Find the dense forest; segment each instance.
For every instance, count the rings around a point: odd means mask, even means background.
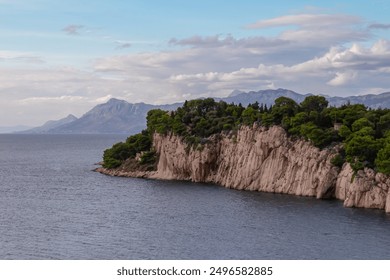
[[[328,102],[323,96],[309,96],[299,104],[287,97],[280,97],[275,100],[275,104],[269,108],[265,105],[257,103],[249,104],[246,108],[241,105],[229,104],[222,101],[217,102],[211,98],[187,101],[175,111],[169,112],[158,109],[149,111],[147,117],[147,129],[138,134],[129,137],[125,142],[115,144],[112,148],[105,150],[103,158],[104,162],[103,166],[107,168],[116,168],[129,158],[134,158],[138,155],[140,164],[152,164],[155,160],[156,156],[152,148],[152,135],[156,132],[162,134],[172,133],[181,136],[189,147],[201,148],[207,142],[207,138],[212,135],[225,132],[236,132],[242,125],[251,126],[255,123],[259,125],[268,127],[274,125],[282,126],[291,137],[302,137],[321,149],[343,143],[340,153],[333,158],[332,163],[337,166],[341,166],[345,161],[349,162],[355,171],[369,167],[386,174],[390,174],[390,109],[370,109],[360,104],[346,104],[340,107],[328,107]]]

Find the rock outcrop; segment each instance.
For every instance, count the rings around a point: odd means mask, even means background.
[[[390,177],[380,173],[375,173],[374,170],[367,168],[359,171],[355,174],[349,164],[345,163],[340,173],[339,173],[336,185],[336,198],[344,201],[344,207],[357,207],[370,208],[385,209],[386,212],[390,213],[390,194],[389,190],[390,182]]]
[[[230,188],[245,190],[253,190],[278,193],[285,193],[306,196],[313,196],[320,198],[329,196],[333,193],[338,171],[330,162],[335,153],[335,150],[320,150],[312,146],[309,142],[301,140],[292,141],[281,127],[274,126],[269,129],[262,127],[251,128],[245,127],[239,130],[236,136],[220,135],[208,140],[211,141],[200,149],[193,149],[189,152],[186,151],[186,144],[177,136],[164,137],[156,134],[154,141],[156,150],[160,157],[157,170],[153,177],[163,179],[176,179],[215,183]]]
[[[355,175],[348,163],[341,169],[332,165],[331,160],[339,150],[338,146],[328,149],[321,150],[313,146],[310,142],[300,139],[291,139],[281,127],[275,126],[268,128],[255,126],[253,127],[242,127],[235,135],[221,134],[207,139],[204,145],[189,149],[180,137],[173,135],[166,136],[155,134],[153,144],[159,158],[156,171],[127,171],[122,169],[112,170],[98,169],[97,171],[114,176],[122,176],[174,180],[190,180],[196,182],[214,183],[233,189],[281,193],[320,198],[335,198],[343,200],[346,207],[359,207],[384,209],[390,213],[390,196],[389,191],[390,181],[389,177],[369,169],[359,172]]]

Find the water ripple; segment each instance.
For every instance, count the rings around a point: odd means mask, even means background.
[[[124,140],[125,136],[51,135],[0,135],[0,259],[388,259],[390,248],[390,217],[381,211],[361,209],[345,209],[340,201],[323,201],[312,198],[230,190],[215,185],[109,177],[89,171],[94,168],[93,163],[100,161],[102,151],[119,140]]]

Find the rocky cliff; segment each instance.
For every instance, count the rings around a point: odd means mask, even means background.
[[[159,157],[156,171],[131,171],[120,168],[116,170],[107,170],[100,167],[97,171],[110,175],[173,180],[190,180],[196,182],[205,182],[218,184],[233,189],[282,193],[304,196],[313,196],[317,198],[335,198],[343,200],[346,207],[360,207],[384,209],[390,213],[390,196],[389,192],[390,178],[382,174],[377,174],[372,170],[367,169],[354,174],[349,164],[345,164],[341,170],[331,164],[331,160],[337,152],[338,147],[322,150],[315,147],[309,142],[301,139],[291,139],[281,127],[275,126],[269,128],[253,126],[255,127],[243,127],[234,135],[223,134],[214,136],[207,140],[206,144],[189,150],[181,138],[174,135],[165,136],[156,134],[154,138],[154,147]]]
[[[370,208],[385,209],[386,213],[390,213],[390,193],[389,189],[390,185],[390,177],[380,173],[375,173],[374,170],[368,168],[358,171],[355,175],[349,164],[345,163],[337,179],[335,197],[344,201],[344,206],[349,207],[357,207]]]

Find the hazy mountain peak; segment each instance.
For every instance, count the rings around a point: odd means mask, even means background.
[[[133,104],[126,101],[115,98],[112,98],[105,103],[97,105],[78,119],[73,122],[54,128],[47,133],[90,134],[97,134],[101,133],[120,134],[124,133],[129,134],[137,133],[146,127],[146,116],[148,111],[152,109],[160,108],[168,110],[174,110],[182,104],[163,105],[155,106],[150,104],[140,103]]]
[[[52,120],[45,122],[42,126],[36,127],[28,130],[17,132],[19,133],[28,134],[32,133],[30,134],[48,133],[51,130],[59,127],[73,122],[78,119],[74,115],[70,114],[66,117],[58,120]]]
[[[236,89],[235,90],[234,89],[228,97],[233,97],[238,95],[242,93],[243,93],[243,91]]]
[[[71,114],[70,113],[67,117],[57,120],[50,120],[48,121],[42,126],[41,127],[50,125],[51,127],[49,128],[54,128],[52,127],[57,126],[67,123],[68,123],[77,119],[78,118]]]
[[[104,104],[113,104],[124,103],[128,103],[127,101],[115,98],[111,98]]]
[[[78,118],[72,114],[70,114],[64,119],[73,119],[74,120]]]

